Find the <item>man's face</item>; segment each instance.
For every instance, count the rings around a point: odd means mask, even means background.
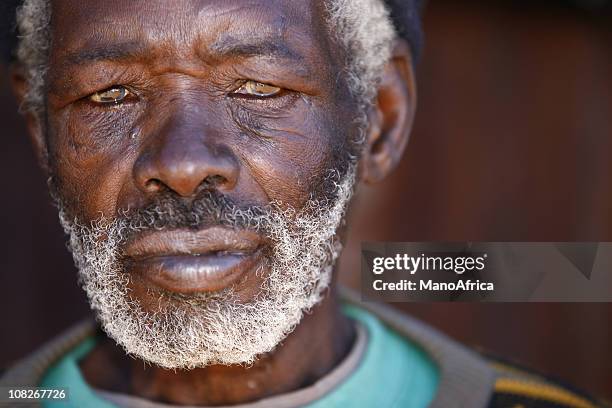
[[[277,200],[297,208],[302,206],[328,169],[344,155],[348,134],[355,131],[351,124],[355,114],[345,87],[341,83],[342,54],[329,38],[320,9],[308,1],[149,1],[111,1],[100,2],[60,1],[53,4],[52,39],[58,46],[52,47],[48,77],[48,140],[52,163],[64,195],[81,218],[87,220],[116,214],[119,209],[143,207],[165,188],[187,199],[193,197],[206,179],[215,182],[219,191],[240,203],[265,204]]]
[[[329,281],[330,266],[338,255],[335,235],[351,193],[354,167],[349,159],[349,142],[357,133],[355,106],[340,78],[344,57],[334,44],[325,25],[321,2],[285,1],[110,0],[102,2],[54,1],[52,12],[52,45],[48,75],[47,142],[54,189],[60,200],[85,289],[107,332],[129,351],[166,367],[191,367],[215,362],[234,363],[248,361],[274,347],[318,300]]]

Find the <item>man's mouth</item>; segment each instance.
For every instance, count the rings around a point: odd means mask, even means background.
[[[195,231],[188,230],[156,231],[147,233],[128,242],[124,254],[127,270],[138,275],[158,287],[167,291],[187,294],[192,293],[220,291],[231,286],[249,273],[254,273],[263,261],[262,246],[263,240],[259,235],[251,231],[235,230],[223,227],[212,227]]]

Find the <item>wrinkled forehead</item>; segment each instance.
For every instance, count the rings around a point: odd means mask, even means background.
[[[105,49],[104,56],[110,57],[133,56],[141,52],[151,58],[159,57],[180,59],[195,55],[210,59],[227,57],[230,51],[240,54],[258,53],[290,57],[305,64],[316,64],[329,59],[333,42],[325,22],[325,9],[323,1],[297,0],[131,0],[78,0],[53,0],[52,5],[52,23],[51,28],[52,44],[62,44],[51,48],[51,62],[61,62],[86,50],[91,54],[96,50]]]

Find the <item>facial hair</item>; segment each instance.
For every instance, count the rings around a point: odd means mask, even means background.
[[[339,171],[332,171],[326,182],[331,187],[324,198],[312,198],[299,210],[276,203],[261,207],[240,208],[217,194],[208,193],[188,208],[172,197],[139,211],[128,211],[113,219],[101,218],[87,226],[68,214],[67,207],[57,198],[62,226],[70,236],[70,246],[79,274],[80,281],[104,331],[130,354],[161,367],[172,369],[190,369],[215,364],[252,364],[259,355],[271,351],[292,332],[307,311],[320,302],[331,280],[333,266],[343,248],[336,233],[342,223],[354,189],[356,168],[350,164],[342,176]],[[234,228],[249,228],[265,235],[273,245],[268,261],[268,270],[258,296],[247,302],[239,302],[232,287],[218,292],[192,295],[166,294],[171,301],[153,312],[145,310],[129,293],[130,277],[122,263],[122,247],[130,236],[151,229],[198,228],[208,224],[219,224]]]

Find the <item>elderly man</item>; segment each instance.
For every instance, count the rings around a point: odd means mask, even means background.
[[[419,48],[418,5],[412,1],[354,0],[286,1],[258,0],[108,0],[104,1],[26,0],[17,10],[18,39],[12,78],[30,134],[67,233],[80,278],[99,323],[84,322],[9,370],[2,379],[2,386],[69,388],[69,402],[46,401],[49,406],[104,407],[234,406],[247,407],[464,407],[597,406],[591,399],[500,364],[496,366],[420,324],[377,305],[362,305],[337,291],[332,270],[342,248],[343,220],[357,182],[377,182],[392,170],[401,157],[411,129],[416,103],[414,64]]]

